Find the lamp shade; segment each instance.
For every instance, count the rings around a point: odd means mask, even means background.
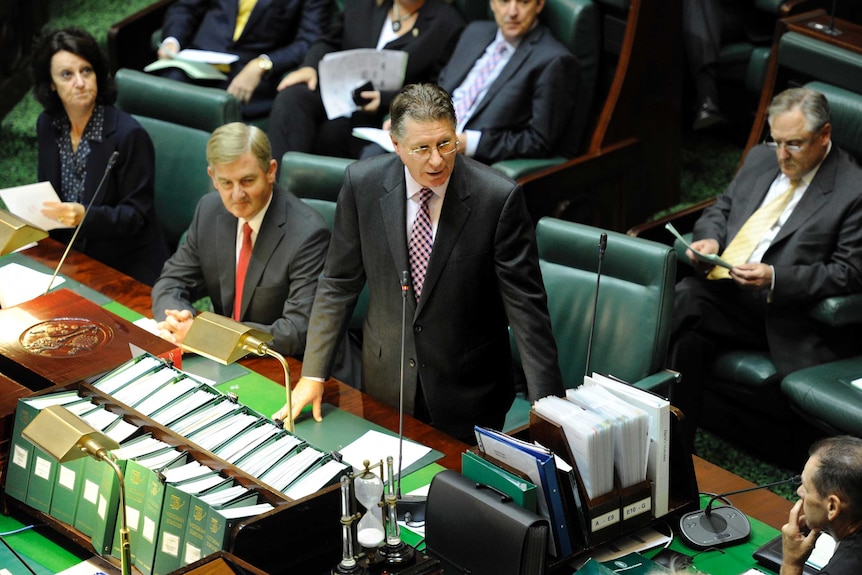
[[[230,364],[240,359],[249,353],[264,355],[267,343],[273,340],[273,336],[265,332],[250,327],[226,317],[210,312],[204,312],[196,316],[183,341],[182,346],[185,350],[198,354],[223,364]]]
[[[47,232],[12,214],[5,210],[0,210],[0,255],[5,255],[14,251],[26,245],[40,240],[48,236]]]
[[[23,437],[50,455],[61,463],[88,456],[93,456],[100,460],[107,451],[118,448],[118,443],[101,432],[93,428],[76,415],[72,413],[61,405],[45,407],[22,432]]]

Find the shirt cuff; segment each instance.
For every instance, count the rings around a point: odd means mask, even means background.
[[[467,138],[467,144],[465,154],[466,156],[471,157],[475,156],[482,134],[482,131],[472,130],[464,130]]]

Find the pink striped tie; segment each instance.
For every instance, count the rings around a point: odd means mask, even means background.
[[[475,103],[478,96],[485,88],[488,82],[489,77],[495,69],[504,55],[506,50],[506,41],[501,39],[492,46],[492,50],[489,56],[485,57],[485,60],[481,67],[473,78],[470,84],[465,87],[461,90],[457,90],[454,99],[454,104],[456,115],[456,120],[460,123],[467,118],[467,115]]]
[[[420,207],[413,224],[408,248],[415,299],[419,301],[433,244],[432,226],[428,204],[428,200],[433,196],[433,192],[428,188],[421,188],[419,195]]]

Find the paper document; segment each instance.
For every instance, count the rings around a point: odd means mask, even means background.
[[[158,60],[144,67],[144,72],[151,72],[167,68],[178,68],[185,72],[190,78],[200,80],[224,80],[228,77],[212,65],[205,62],[192,61],[179,58],[167,58]]]
[[[681,241],[686,248],[692,251],[692,252],[698,260],[714,265],[720,266],[729,269],[733,268],[733,265],[720,258],[717,254],[705,254],[694,250],[691,246],[675,228],[670,222],[665,224],[665,228],[672,233],[675,237]]]
[[[66,228],[70,227],[42,214],[43,202],[49,201],[62,202],[50,182],[44,181],[39,183],[0,189],[0,198],[6,206],[8,211],[41,229],[47,231],[59,228]]]
[[[36,271],[16,263],[10,263],[0,268],[0,308],[11,307],[33,299],[44,294],[49,287],[52,275]],[[50,287],[56,287],[63,283],[64,279],[58,276],[54,280]]]
[[[329,53],[320,61],[318,69],[319,87],[328,119],[334,119],[340,117],[348,117],[359,108],[353,100],[353,91],[367,82],[371,82],[375,90],[398,90],[403,86],[408,56],[406,52],[393,50],[356,49]]]
[[[216,65],[222,64],[227,65],[231,64],[239,59],[238,55],[234,54],[212,51],[192,49],[183,49],[176,54],[174,58],[176,59],[194,62],[201,62]]]
[[[343,448],[341,452],[344,461],[351,464],[357,472],[363,469],[363,460],[369,460],[372,465],[382,460],[386,465],[386,457],[392,456],[395,475],[397,475],[399,468],[398,456],[399,452],[399,444],[398,437],[386,434],[373,430],[369,430],[358,439]],[[414,463],[430,452],[430,448],[405,439],[403,443],[403,461],[400,468],[406,470]]]
[[[352,134],[353,136],[379,145],[388,152],[394,152],[394,146],[390,137],[389,132],[390,131],[377,128],[365,127],[357,127],[352,130]]]

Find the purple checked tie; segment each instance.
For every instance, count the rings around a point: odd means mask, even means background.
[[[497,66],[505,53],[506,48],[506,44],[505,40],[499,40],[493,45],[491,54],[485,57],[485,60],[478,72],[473,78],[471,82],[461,90],[457,90],[454,99],[454,105],[456,114],[456,118],[459,123],[464,120],[476,101],[479,94],[485,89],[490,75]]]
[[[432,227],[428,202],[434,193],[428,188],[421,188],[419,195],[420,208],[414,221],[408,246],[412,280],[416,301],[420,298],[423,284],[425,279],[428,262],[431,254],[433,243]]]

